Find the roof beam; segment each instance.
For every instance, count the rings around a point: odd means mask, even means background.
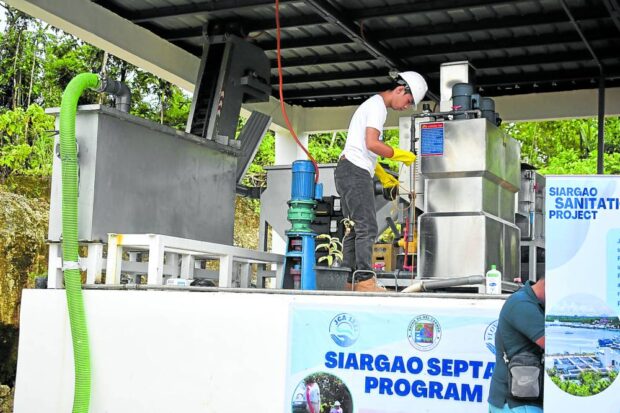
[[[560,11],[548,14],[535,13],[499,19],[495,18],[456,24],[452,23],[426,26],[411,26],[394,29],[372,31],[370,34],[374,40],[381,42],[396,39],[422,37],[434,35],[446,35],[467,34],[477,31],[486,31],[490,29],[498,29],[511,30],[525,27],[546,26],[550,24],[569,23],[564,12]],[[285,49],[308,47],[316,47],[341,43],[350,43],[354,41],[344,35],[333,35],[299,39],[284,39],[280,48]],[[609,19],[608,15],[603,11],[590,8],[583,8],[576,12],[580,21]],[[268,51],[277,49],[275,38],[263,41],[256,41],[256,45],[264,50]]]
[[[548,64],[563,63],[588,62],[592,60],[588,51],[584,50],[573,51],[554,53],[541,53],[518,56],[473,60],[469,61],[477,71],[501,68],[506,67],[517,67]],[[368,69],[364,70],[348,70],[306,74],[286,75],[282,78],[285,85],[310,83],[315,82],[325,82],[341,80],[363,79],[370,78],[387,78],[387,74],[385,69]],[[439,64],[430,64],[426,63],[417,66],[423,68],[430,78],[435,78],[439,76]],[[598,54],[603,58],[607,57],[611,58],[616,56],[615,52],[609,51],[602,55]],[[272,76],[271,81],[272,84],[277,84],[278,80],[277,76]]]
[[[308,74],[293,75],[283,76],[283,84],[300,84],[316,82],[324,82],[341,80],[345,80],[388,77],[388,73],[386,69],[375,69],[359,70],[348,70],[336,72],[328,72]],[[279,80],[277,76],[272,76],[271,80],[271,84],[277,84]]]
[[[306,0],[306,3],[317,11],[317,13],[327,21],[335,25],[356,43],[373,56],[384,63],[387,68],[393,68],[401,71],[405,70],[405,66],[401,60],[392,55],[390,51],[386,49],[377,42],[363,35],[358,24],[348,18],[340,11],[326,1],[322,0]],[[426,95],[437,101],[440,100],[436,94],[429,90]]]
[[[494,50],[503,50],[512,48],[542,46],[559,45],[564,45],[568,43],[582,43],[581,37],[574,32],[564,32],[545,35],[533,35],[514,38],[513,37],[493,40],[495,41],[488,41],[472,42],[471,40],[452,43],[436,44],[432,46],[417,47],[412,47],[405,50],[395,51],[403,54],[408,57],[425,56],[438,56],[450,54],[460,54]],[[590,35],[590,40],[608,40],[613,37],[609,30],[599,27],[596,33]]]
[[[511,30],[525,27],[542,26],[547,26],[550,24],[570,23],[567,19],[565,12],[559,11],[546,14],[540,13],[527,14],[502,18],[491,18],[465,22],[461,23],[450,23],[422,26],[411,26],[395,29],[377,30],[372,32],[373,37],[378,41],[385,41],[402,38],[407,38],[411,40],[417,37],[421,38],[434,35],[446,35],[469,34],[473,32],[478,32],[492,30]],[[590,20],[609,19],[608,15],[602,11],[591,8],[583,8],[576,11],[579,20]]]
[[[584,80],[595,80],[597,83],[600,75],[597,69],[591,68],[585,68],[574,70],[567,70],[511,75],[485,76],[477,79],[477,85],[484,88],[499,86],[510,86],[528,84],[551,82],[577,81]],[[605,78],[613,79],[620,76],[620,66],[609,67],[608,73],[605,73]]]
[[[505,67],[519,67],[535,65],[561,63],[588,62],[592,60],[590,53],[586,50],[571,50],[566,52],[546,53],[540,53],[498,58],[480,59],[474,59],[469,62],[478,70],[493,69]],[[601,55],[601,57],[614,57],[618,55],[610,50]]]
[[[573,16],[569,8],[564,0],[560,0],[561,5],[566,13],[579,36],[597,64],[602,75],[603,71],[603,67],[601,63],[588,40],[585,36],[581,28],[578,23]]]
[[[599,75],[593,69],[582,69],[567,71],[565,70],[559,71],[525,74],[490,76],[483,76],[477,79],[477,85],[484,88],[498,86],[512,86],[520,84],[525,84],[542,83],[547,82],[598,79]],[[285,100],[290,101],[305,99],[318,99],[332,97],[343,97],[350,96],[369,95],[382,91],[391,86],[391,82],[381,82],[373,85],[349,87],[329,88],[296,90],[288,91],[285,96]],[[606,78],[614,78],[620,76],[620,66],[616,66],[606,74]]]
[[[123,16],[134,23],[141,23],[168,18],[199,14],[205,14],[216,15],[223,12],[251,10],[263,6],[273,6],[275,1],[271,0],[210,0],[197,3],[192,3],[173,6],[157,7],[139,11],[131,12]],[[283,3],[300,3],[302,0],[279,0]]]
[[[347,15],[354,20],[359,20],[395,16],[419,14],[425,14],[429,12],[442,12],[459,11],[479,7],[490,7],[505,4],[513,4],[521,2],[531,2],[531,0],[512,1],[506,0],[487,1],[483,0],[431,0],[422,2],[406,2],[402,4],[385,7],[362,8],[357,10],[347,10]]]
[[[428,76],[428,71],[436,72],[438,70],[432,67],[440,64],[420,63],[415,63],[415,58],[421,58],[425,59],[429,56],[440,56],[450,54],[468,54],[479,52],[521,47],[564,45],[568,42],[582,44],[581,40],[577,34],[573,32],[542,36],[530,36],[513,39],[503,39],[492,42],[486,42],[476,43],[468,41],[438,45],[431,47],[398,49],[394,52],[400,54],[406,59],[411,58],[410,64],[417,65],[422,69],[427,69],[423,72]],[[370,61],[375,57],[365,52],[357,52],[345,54],[337,53],[329,55],[318,55],[299,58],[283,58],[282,65],[284,69],[294,67],[311,66],[329,64]],[[549,60],[555,54],[537,53],[523,57],[523,61],[529,64],[539,64],[533,56],[540,56],[540,64],[554,62]],[[482,68],[503,66],[501,62],[503,58],[491,58],[489,59],[478,59]],[[600,30],[589,37],[593,40],[610,40],[609,30]],[[513,64],[519,64],[518,57],[504,59],[512,60]],[[582,55],[576,50],[576,60],[581,60]],[[567,60],[569,56],[562,53],[561,60]],[[271,67],[275,68],[276,62],[274,58],[271,62]],[[493,63],[486,64],[486,60]]]
[[[385,50],[383,47],[369,39],[362,36],[359,25],[346,17],[342,13],[329,3],[323,0],[307,0],[308,5],[312,7],[324,20],[336,26],[348,37],[377,59],[383,62],[389,68],[393,68],[403,70],[402,62],[390,55],[389,51]]]
[[[375,57],[365,52],[344,53],[336,53],[329,55],[317,55],[298,58],[290,58],[282,59],[282,65],[283,69],[295,67],[310,66],[329,64],[348,63],[355,62],[374,61]],[[276,71],[277,65],[276,60],[275,59],[271,60],[271,69]]]
[[[619,31],[620,31],[620,3],[616,0],[602,0],[609,13],[609,14]]]
[[[166,40],[171,41],[185,40],[202,36],[202,26],[196,26],[184,29],[174,30],[164,30],[160,29],[161,34],[160,36]],[[313,15],[305,15],[289,18],[281,19],[281,28],[294,28],[306,26],[314,26],[318,24],[326,24],[325,20],[319,16]],[[260,19],[262,20],[242,21],[240,23],[246,33],[261,31],[275,30],[275,24],[272,19]],[[217,23],[225,23],[225,21],[217,21]]]
[[[587,89],[597,91],[598,83],[596,80],[593,84],[591,79],[581,79],[583,80],[564,81],[560,81],[552,83],[548,82],[531,84],[524,84],[517,88],[509,86],[499,87],[491,87],[483,90],[482,92],[484,96],[492,97],[495,99],[499,96],[515,96],[534,93],[544,95],[550,92],[573,91]],[[620,86],[620,83],[607,82],[609,87]]]
[[[333,34],[313,37],[309,38],[290,38],[282,39],[281,44],[281,50],[289,49],[315,47],[328,46],[339,44],[353,43],[353,40],[343,34],[336,33],[338,34]],[[276,51],[276,39],[270,39],[265,41],[256,41],[254,44],[266,51]]]
[[[484,96],[493,97],[496,104],[496,109],[505,121],[544,120],[596,116],[596,92],[591,82],[581,82],[571,83],[570,87],[561,84],[553,87],[549,84],[541,85],[535,88],[531,86],[518,89],[493,89],[484,91]],[[307,111],[306,120],[306,125],[310,125],[310,130],[316,129],[327,130],[331,128],[346,129],[346,125],[332,126],[329,118],[339,116],[344,109],[349,109],[362,103],[364,98],[336,99],[323,98],[319,99],[292,101],[293,105],[303,103]],[[620,82],[616,83],[606,90],[606,115],[617,115],[620,111]],[[315,120],[313,110],[322,112],[320,118]],[[348,111],[346,116],[341,117],[348,120],[351,115]],[[395,111],[388,111],[388,121],[391,115]],[[396,115],[405,116],[401,112],[396,112]],[[393,123],[391,127],[398,127]]]
[[[384,91],[385,90],[390,88],[392,84],[391,82],[383,82],[372,85],[364,86],[328,88],[288,91],[285,95],[285,100],[287,101],[292,100],[339,97],[354,96],[369,95]]]

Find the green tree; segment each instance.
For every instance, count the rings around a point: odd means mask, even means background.
[[[40,106],[33,104],[25,110],[20,108],[0,114],[0,183],[4,182],[10,175],[15,174],[35,176],[50,176],[52,165],[53,139],[54,120],[52,116],[46,114]]]
[[[596,118],[555,121],[509,123],[501,126],[508,134],[521,142],[521,160],[541,169],[542,174],[596,174],[596,156],[598,149],[598,131]],[[605,173],[612,174],[618,173],[618,153],[620,153],[620,117],[607,117],[605,121]]]

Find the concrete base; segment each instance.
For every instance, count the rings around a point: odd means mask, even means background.
[[[321,294],[317,293],[295,294],[284,292],[257,292],[214,289],[208,292],[168,291],[84,290],[92,359],[92,392],[90,413],[115,412],[185,412],[290,412],[290,400],[286,399],[286,389],[288,354],[291,341],[289,330],[292,304],[310,304],[321,307],[359,306],[363,308],[402,308],[411,312],[432,311],[454,307],[455,314],[472,307],[489,315],[498,313],[503,300],[471,296],[459,299],[440,296],[395,294],[378,296],[347,293]],[[46,412],[71,412],[74,378],[72,346],[64,290],[24,290],[21,312],[21,329],[15,403],[15,413]],[[479,403],[480,413],[486,412],[486,403]],[[488,352],[481,341],[481,352]]]

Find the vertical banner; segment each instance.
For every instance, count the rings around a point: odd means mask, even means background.
[[[546,352],[545,413],[589,411],[605,413],[620,412],[620,382],[617,378],[620,367],[620,323],[618,318],[620,303],[620,177],[606,176],[564,176],[560,177],[547,177],[546,211]]]
[[[403,304],[402,308],[377,305],[372,307],[292,305],[291,312],[290,344],[285,411],[296,413],[336,413],[475,412],[484,413],[488,411],[487,396],[494,365],[494,339],[498,316],[503,300],[444,299],[419,299],[395,300]]]

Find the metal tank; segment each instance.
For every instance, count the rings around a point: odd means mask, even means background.
[[[518,209],[515,217],[517,226],[521,229],[521,277],[523,281],[528,280],[536,281],[545,272],[545,229],[544,225],[545,211],[545,193],[546,181],[545,177],[538,173],[529,165],[523,163],[521,173],[521,186],[518,197]]]
[[[153,233],[231,245],[233,240],[234,208],[238,149],[198,137],[100,105],[80,106],[76,119],[76,137],[78,145],[79,179],[79,240],[85,242],[106,242],[108,233]],[[53,165],[49,231],[48,240],[58,242],[62,236],[61,170],[60,159],[55,155]]]
[[[483,118],[421,123],[421,130],[421,171],[425,180],[424,212],[419,219],[419,278],[465,277],[485,274],[494,263],[502,273],[503,279],[511,281],[520,274],[519,248],[519,230],[515,224],[515,195],[520,189],[520,150],[518,142],[505,134],[496,126]]]

